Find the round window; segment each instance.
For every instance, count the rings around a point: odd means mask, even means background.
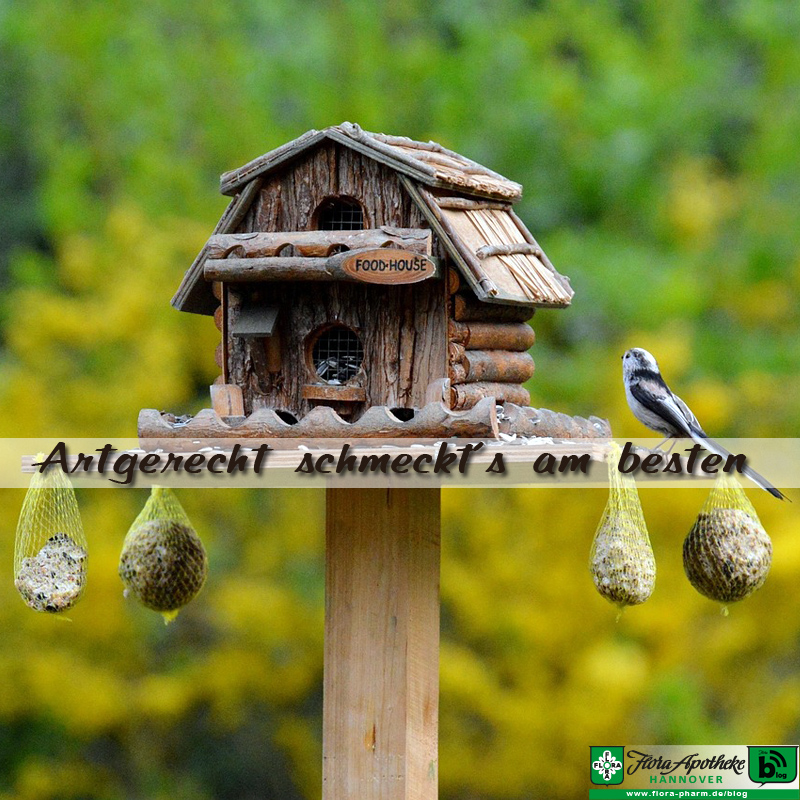
[[[326,329],[317,337],[312,348],[312,360],[315,372],[319,378],[330,384],[342,384],[356,376],[360,369],[364,358],[364,352],[362,342],[356,333],[351,329],[340,324]]]

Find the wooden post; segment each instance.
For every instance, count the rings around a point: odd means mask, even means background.
[[[440,489],[327,489],[325,659],[323,730],[323,800],[435,800],[438,796],[438,671],[439,645]]]

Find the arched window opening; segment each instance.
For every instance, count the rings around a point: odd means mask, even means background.
[[[335,197],[324,200],[318,207],[315,213],[318,230],[364,230],[364,216],[361,206],[356,200],[345,197]]]

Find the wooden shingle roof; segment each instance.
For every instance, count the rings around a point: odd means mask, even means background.
[[[446,249],[477,297],[484,302],[546,307],[566,307],[574,295],[567,278],[559,274],[512,207],[522,194],[522,186],[477,163],[434,142],[420,142],[404,137],[364,131],[356,124],[345,122],[339,125],[308,132],[235,170],[222,174],[221,193],[235,197],[214,230],[215,235],[232,233],[248,211],[262,184],[262,179],[272,171],[289,166],[291,162],[328,140],[350,148],[395,170],[406,190]],[[179,310],[212,315],[217,305],[204,271],[212,254],[211,238],[187,272],[172,302]]]
[[[326,138],[367,155],[418,182],[432,187],[453,189],[463,193],[515,202],[521,198],[522,186],[469,159],[434,142],[419,142],[409,138],[365,131],[356,124],[344,121],[339,125],[319,130],[312,130],[242,166],[221,176],[220,189],[224,195],[235,195],[243,186],[254,178],[265,174],[316,146]]]

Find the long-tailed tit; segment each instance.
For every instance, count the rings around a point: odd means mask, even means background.
[[[647,351],[640,348],[626,350],[623,356],[623,376],[628,404],[635,417],[646,426],[670,438],[690,438],[711,452],[724,458],[732,454],[706,435],[695,416],[684,402],[670,390],[662,377],[656,359]],[[746,465],[741,472],[759,486],[777,498],[786,499],[785,495],[762,476]]]

